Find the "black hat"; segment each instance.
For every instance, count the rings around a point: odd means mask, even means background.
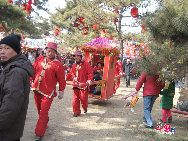
[[[17,52],[19,54],[21,50],[21,46],[20,41],[21,41],[21,37],[22,36],[13,34],[8,36],[7,36],[0,41],[0,44],[5,44],[9,46],[15,50],[15,52]]]

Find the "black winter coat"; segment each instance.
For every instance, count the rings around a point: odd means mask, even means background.
[[[9,60],[6,64],[0,76],[0,141],[10,141],[18,139],[23,135],[23,133],[25,122],[28,106],[29,101],[30,85],[30,78],[34,73],[32,65],[28,59],[24,56],[22,54],[18,54]]]

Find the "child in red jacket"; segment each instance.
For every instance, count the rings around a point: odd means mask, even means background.
[[[94,81],[97,81],[102,80],[103,74],[103,69],[102,64],[103,63],[99,62],[97,64],[93,69],[94,77]]]

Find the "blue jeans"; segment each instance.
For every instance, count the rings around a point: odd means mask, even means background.
[[[144,101],[144,115],[143,120],[147,122],[147,126],[153,126],[152,118],[151,117],[151,111],[154,103],[158,96],[154,95],[148,95],[150,96],[145,96],[143,97]]]

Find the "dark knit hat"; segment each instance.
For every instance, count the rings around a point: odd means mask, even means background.
[[[0,44],[5,44],[9,46],[15,50],[15,52],[17,52],[19,54],[21,50],[21,46],[20,41],[21,41],[21,37],[22,36],[13,34],[8,36],[7,36],[3,38],[0,42]]]

